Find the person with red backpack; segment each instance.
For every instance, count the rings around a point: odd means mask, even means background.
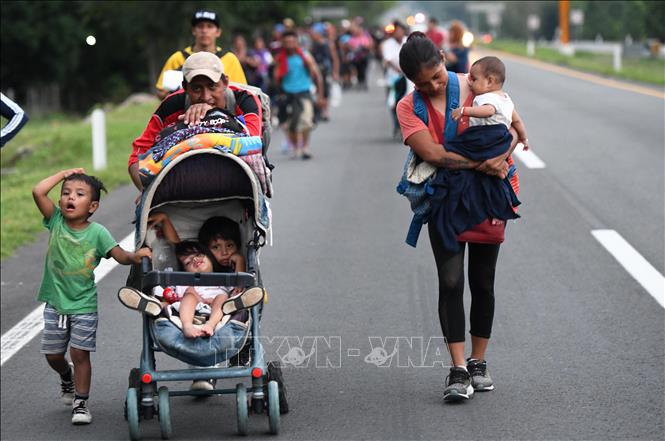
[[[279,113],[280,122],[286,126],[290,148],[293,158],[310,159],[311,155],[309,147],[309,133],[314,127],[315,110],[311,94],[312,85],[316,85],[317,97],[316,105],[320,108],[325,100],[323,82],[315,61],[311,54],[302,50],[299,45],[297,34],[291,30],[287,30],[281,35],[282,41],[281,48],[275,57],[275,69],[274,76],[276,85],[284,94]]]
[[[186,59],[195,52],[209,52],[215,54],[221,61],[224,67],[224,71],[229,81],[246,84],[247,82],[242,66],[235,54],[216,45],[216,40],[222,35],[218,17],[215,12],[207,10],[198,10],[192,17],[191,21],[194,44],[172,54],[165,63],[156,84],[157,94],[160,99],[164,99],[169,93],[179,89],[182,81],[181,71]]]

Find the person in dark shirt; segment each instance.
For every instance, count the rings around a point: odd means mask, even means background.
[[[458,21],[454,21],[449,28],[449,47],[446,53],[446,67],[448,71],[458,73],[469,73],[469,48],[463,44],[463,37],[466,31],[464,25]]]

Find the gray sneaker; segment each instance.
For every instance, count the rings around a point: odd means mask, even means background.
[[[446,379],[446,387],[444,390],[444,401],[449,402],[456,402],[466,400],[473,397],[474,389],[471,383],[471,378],[469,374],[465,369],[458,367],[452,367],[448,376]]]
[[[475,391],[489,391],[494,390],[494,385],[489,373],[486,360],[475,360],[467,359],[467,368],[471,377],[471,383]]]
[[[92,420],[91,414],[87,406],[86,400],[76,399],[72,405],[72,424],[77,425],[90,424]]]

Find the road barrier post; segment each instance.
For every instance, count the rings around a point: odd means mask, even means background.
[[[618,72],[621,71],[622,67],[622,63],[621,59],[622,55],[622,46],[619,44],[617,44],[613,46],[613,65],[614,71]]]
[[[102,170],[106,169],[107,163],[106,143],[105,122],[105,112],[101,109],[96,109],[92,112],[91,119],[92,133],[93,167],[94,170]]]

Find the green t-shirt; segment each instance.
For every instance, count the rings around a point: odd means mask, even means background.
[[[43,278],[37,300],[49,303],[61,314],[79,314],[97,312],[97,292],[93,272],[102,258],[106,256],[117,244],[107,229],[100,224],[93,222],[82,230],[74,230],[68,227],[60,209],[57,208],[50,219],[44,219],[44,226],[50,230],[50,234]]]

